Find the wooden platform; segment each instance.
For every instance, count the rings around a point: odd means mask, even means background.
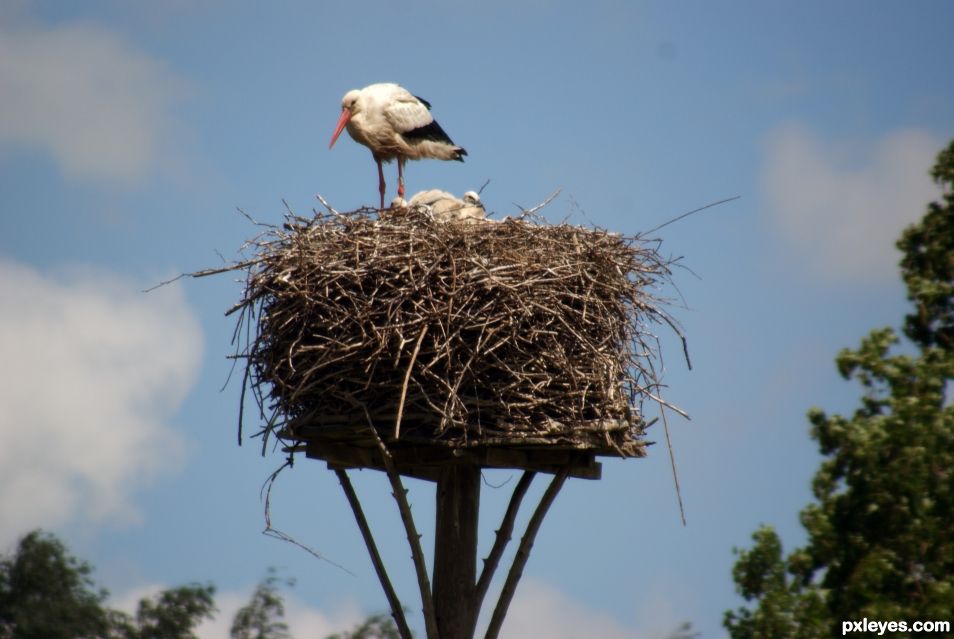
[[[437,482],[442,469],[448,465],[463,465],[491,468],[528,470],[554,474],[565,468],[569,468],[569,476],[586,479],[601,479],[601,466],[596,457],[605,456],[620,458],[645,456],[648,443],[640,438],[622,435],[623,431],[632,431],[632,427],[615,421],[592,423],[570,427],[554,423],[534,434],[508,432],[500,429],[486,430],[478,437],[435,437],[424,434],[430,430],[412,421],[403,425],[399,438],[393,438],[393,426],[375,426],[390,453],[396,468],[401,475]],[[286,450],[305,453],[308,458],[325,460],[332,469],[365,468],[384,471],[385,465],[377,440],[368,426],[344,425],[328,417],[316,423],[314,419],[306,423],[291,424],[282,431],[282,438],[293,443]]]

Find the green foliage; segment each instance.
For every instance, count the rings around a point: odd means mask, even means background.
[[[94,587],[91,565],[73,557],[57,537],[38,531],[24,535],[11,557],[0,556],[0,639],[195,639],[194,629],[205,619],[213,617],[215,586],[194,584],[165,590],[152,597],[141,599],[135,617],[104,606],[108,591]],[[230,631],[232,639],[292,639],[288,626],[284,621],[285,609],[279,586],[294,586],[294,580],[278,578],[274,569],[269,569],[268,576],[259,583],[248,604],[236,613]],[[333,635],[327,639],[400,639],[397,627],[387,615],[373,615],[349,632]]]
[[[95,588],[90,565],[71,556],[61,541],[51,535],[36,530],[22,537],[12,557],[0,557],[0,639],[192,639],[192,629],[212,613],[214,588],[210,586],[187,586],[164,591],[152,598],[142,600],[135,618],[104,606],[108,591]]]
[[[249,603],[237,612],[231,627],[230,636],[234,639],[291,639],[288,626],[283,620],[285,612],[283,599],[278,589],[279,583],[283,583],[287,586],[294,586],[294,580],[279,580],[274,569],[270,567],[268,576],[258,585]]]
[[[134,623],[125,623],[120,636],[124,639],[193,639],[197,636],[191,631],[205,618],[211,618],[215,609],[214,602],[214,588],[211,584],[203,586],[194,584],[163,591],[154,597],[140,601]]]
[[[802,521],[811,536],[801,574],[805,580],[824,569],[822,585],[828,592],[828,606],[834,618],[945,618],[954,597],[954,407],[945,405],[946,381],[954,378],[954,356],[935,347],[924,348],[920,356],[888,355],[888,347],[898,339],[887,329],[871,332],[857,352],[842,351],[837,361],[843,374],[855,376],[866,390],[861,407],[851,419],[812,411],[813,434],[827,458],[814,479],[813,490],[819,503],[810,505],[802,512]]]
[[[905,319],[905,334],[921,346],[937,346],[949,351],[954,351],[954,235],[950,232],[954,225],[954,140],[940,155],[937,163],[931,173],[933,179],[944,191],[941,202],[931,203],[925,216],[920,223],[907,229],[898,242],[898,247],[904,254],[901,264],[902,274],[908,289],[908,298],[915,304],[915,312]]]
[[[107,636],[111,626],[110,616],[102,604],[107,595],[106,591],[96,590],[90,576],[91,566],[69,555],[62,543],[55,538],[35,530],[21,539],[13,556],[0,558],[0,636],[21,639],[72,639]]]
[[[378,614],[370,617],[358,625],[352,631],[339,634],[330,635],[325,639],[401,639],[397,626],[391,617],[386,614]]]
[[[916,312],[906,318],[905,332],[917,349],[915,354],[894,354],[891,349],[900,341],[893,329],[872,330],[856,350],[843,350],[835,360],[841,376],[858,381],[863,392],[859,408],[849,417],[811,410],[808,417],[824,460],[812,483],[815,501],[801,511],[801,521],[810,536],[807,545],[784,558],[780,541],[771,527],[763,527],[752,536],[755,544],[750,550],[736,551],[739,557],[732,573],[739,593],[755,606],[726,612],[724,623],[733,638],[832,636],[842,619],[948,619],[954,600],[954,408],[948,396],[954,374],[954,202],[950,189],[954,178],[954,143],[941,154],[932,175],[945,189],[944,203],[932,203],[922,221],[906,230],[897,245],[906,253],[900,265]]]
[[[753,534],[754,547],[747,551],[738,551],[739,559],[732,572],[739,592],[747,601],[758,600],[760,605],[753,610],[744,608],[726,614],[726,624],[735,638],[753,639],[767,637],[779,639],[799,639],[803,637],[825,636],[824,628],[818,629],[814,628],[822,600],[813,588],[803,592],[802,585],[788,576],[782,554],[782,544],[772,527],[763,526]]]

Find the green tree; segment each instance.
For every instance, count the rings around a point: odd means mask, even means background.
[[[824,460],[811,485],[816,501],[801,511],[801,520],[809,535],[807,545],[784,557],[781,542],[771,526],[761,528],[753,534],[754,547],[739,552],[733,575],[738,592],[753,605],[725,613],[724,625],[734,639],[763,637],[792,638],[828,637],[836,633],[842,620],[879,619],[949,619],[954,601],[954,406],[949,397],[954,370],[954,142],[941,153],[931,175],[943,189],[942,202],[931,203],[923,220],[904,231],[897,245],[903,254],[900,268],[915,310],[905,320],[904,333],[911,343],[900,354],[892,350],[901,340],[891,328],[874,329],[855,350],[844,349],[835,360],[841,376],[860,382],[863,392],[859,407],[850,418],[813,409],[807,415]]]
[[[0,558],[0,639],[192,639],[193,629],[214,610],[213,597],[215,587],[192,585],[166,590],[153,597],[140,601],[137,615],[133,617],[107,607],[104,603],[109,593],[104,589],[97,589],[91,577],[92,566],[72,556],[61,541],[49,534],[34,530],[23,537],[12,556]]]
[[[937,162],[930,175],[944,190],[942,201],[929,204],[928,212],[920,223],[906,229],[897,245],[903,253],[901,264],[903,278],[908,289],[908,299],[914,303],[915,312],[907,316],[905,323],[905,334],[922,347],[938,346],[949,353],[954,351],[954,235],[951,231],[954,219],[954,142],[939,155]]]
[[[369,617],[364,621],[357,625],[353,631],[330,635],[325,639],[400,639],[400,634],[396,625],[392,618],[387,614],[377,614]]]
[[[257,587],[253,594],[250,602],[236,613],[230,632],[231,639],[291,639],[288,626],[284,621],[284,601],[278,588],[279,583],[283,583],[287,586],[294,586],[294,581],[290,579],[282,581],[277,576],[274,568],[270,568],[268,575]]]
[[[12,556],[0,558],[0,637],[23,639],[69,639],[106,637],[112,626],[111,614],[102,605],[108,592],[96,589],[90,576],[92,569],[86,562],[82,562],[71,556],[59,539],[35,530],[22,538]]]
[[[117,619],[117,635],[123,639],[195,639],[194,629],[206,618],[211,618],[215,610],[214,601],[214,586],[193,584],[163,591],[153,597],[140,600],[135,620],[127,618]]]
[[[194,629],[214,612],[214,586],[194,584],[165,590],[151,597],[141,599],[135,616],[108,608],[105,604],[109,592],[96,586],[91,576],[93,569],[89,564],[72,556],[62,542],[51,534],[33,531],[23,537],[11,557],[0,555],[0,639],[194,639]],[[293,580],[279,578],[273,569],[269,569],[268,575],[256,588],[249,603],[238,611],[231,626],[231,639],[293,639],[284,620],[284,602],[279,589],[279,585],[293,586]],[[370,616],[351,631],[333,635],[327,639],[399,639],[399,633],[392,619],[383,614]]]

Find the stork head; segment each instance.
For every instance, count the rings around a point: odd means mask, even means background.
[[[360,90],[351,90],[342,98],[342,111],[329,145],[329,150],[333,147],[336,141],[352,116],[353,116],[357,109],[357,105],[360,94]]]

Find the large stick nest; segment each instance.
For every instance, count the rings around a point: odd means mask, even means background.
[[[282,227],[271,227],[245,247],[251,258],[230,268],[247,268],[245,295],[232,311],[240,311],[238,356],[246,358],[246,387],[256,395],[266,424],[262,433],[293,440],[308,439],[303,433],[361,431],[371,422],[388,440],[431,441],[446,446],[507,446],[548,445],[613,452],[626,456],[643,455],[643,400],[660,401],[654,364],[659,346],[652,329],[661,324],[676,328],[656,294],[669,279],[671,261],[659,256],[659,242],[565,224],[548,224],[528,213],[502,222],[453,223],[435,220],[423,210],[411,208],[377,214],[368,208],[342,215],[332,210],[307,219],[288,214]]]

